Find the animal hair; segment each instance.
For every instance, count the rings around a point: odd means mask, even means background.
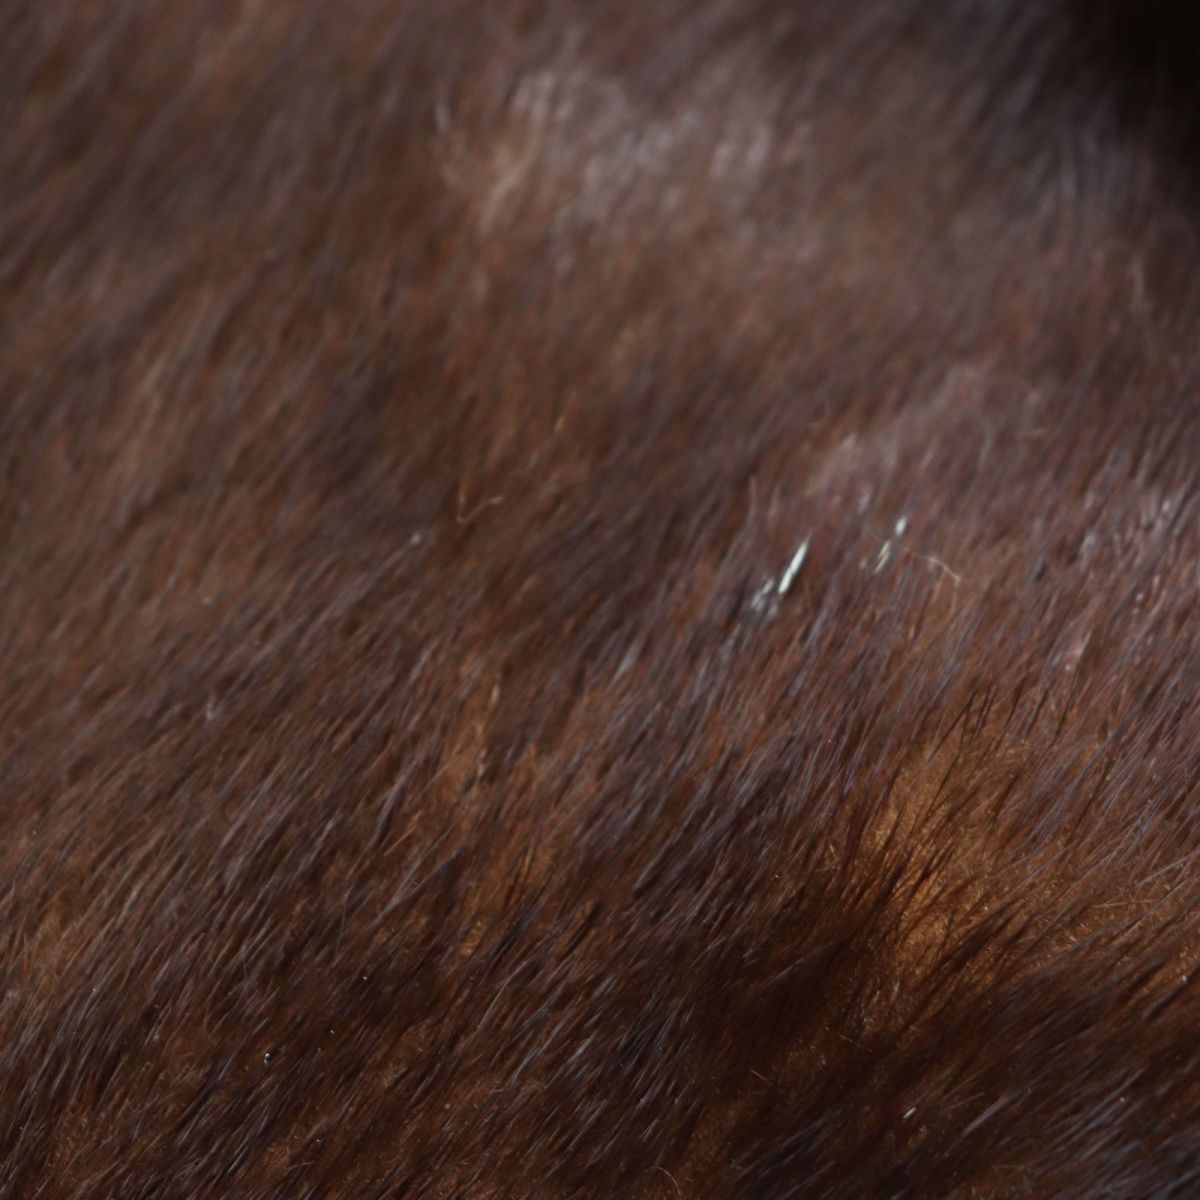
[[[1197,20],[1191,5],[1090,0],[8,0],[0,18],[0,1196],[20,1200],[1163,1200],[1200,1196],[1200,203]]]

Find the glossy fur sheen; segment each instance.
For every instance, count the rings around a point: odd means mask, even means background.
[[[1200,183],[1194,19],[1184,6],[1024,0],[11,0],[0,16],[0,1194],[14,1200],[622,1200],[925,1200],[1006,1197],[1153,1200],[1200,1195]]]

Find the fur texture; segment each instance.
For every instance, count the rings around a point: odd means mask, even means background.
[[[349,1200],[1031,1198],[1162,1200],[1200,1195],[1200,625],[1199,218],[1189,9],[1066,0],[153,0],[12,0],[0,14],[0,1193],[43,1200]]]

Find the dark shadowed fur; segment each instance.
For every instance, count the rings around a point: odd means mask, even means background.
[[[0,1195],[21,1200],[346,1200],[1050,1198],[1159,1200],[1200,1195],[1200,158],[1195,13],[1186,6],[1022,0],[9,0],[0,19]]]

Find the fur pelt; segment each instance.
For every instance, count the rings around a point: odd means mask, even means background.
[[[0,19],[0,1195],[18,1200],[621,1200],[1163,1200],[1200,1196],[1200,163],[1195,16],[1185,5],[991,0],[8,0]]]

